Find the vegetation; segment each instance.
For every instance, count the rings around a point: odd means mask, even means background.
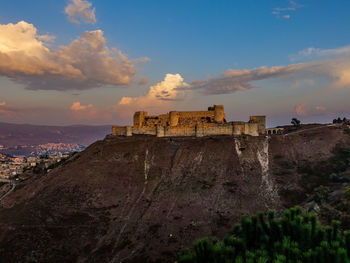
[[[345,188],[345,196],[348,201],[350,201],[350,187],[349,186]]]
[[[283,212],[280,218],[276,218],[274,211],[269,211],[266,216],[262,211],[250,218],[243,216],[240,223],[235,225],[231,233],[226,236],[223,241],[219,241],[215,238],[203,238],[194,242],[192,249],[184,249],[178,254],[178,263],[224,263],[228,262],[239,263],[309,263],[326,263],[330,262],[341,263],[349,263],[350,247],[350,231],[341,232],[339,221],[333,221],[331,225],[325,227],[320,225],[316,216],[312,214],[303,213],[300,207],[295,207]]]
[[[333,120],[333,124],[339,123],[339,124],[343,123],[347,123],[350,121],[348,120],[344,117],[343,119],[339,117],[338,118]]]
[[[296,118],[292,118],[291,125],[292,123],[294,127],[299,128],[301,125],[301,121],[300,120]]]
[[[322,186],[318,186],[320,187],[315,188],[314,193],[314,199],[316,203],[321,204],[327,201],[328,197],[329,189],[329,187],[321,185]]]
[[[307,162],[297,167],[297,172],[302,175],[301,180],[301,184],[306,191],[309,192],[313,191],[315,188],[321,185],[327,186],[329,183],[334,182],[344,183],[350,181],[347,179],[342,177],[342,173],[346,171],[350,166],[350,149],[342,147],[338,145],[334,148],[333,153],[334,155],[326,161],[321,161],[314,165]]]

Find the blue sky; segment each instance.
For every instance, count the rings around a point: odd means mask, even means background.
[[[106,1],[100,0],[52,1],[1,1],[0,24],[4,26],[0,31],[0,51],[12,58],[8,63],[0,64],[0,121],[63,125],[79,123],[95,124],[110,123],[129,123],[133,111],[144,110],[156,113],[177,109],[200,110],[212,104],[224,104],[229,120],[245,120],[252,114],[267,114],[269,126],[289,123],[291,117],[296,116],[305,122],[326,122],[339,115],[350,117],[350,110],[348,106],[350,71],[349,49],[350,41],[350,1],[342,1],[185,1]],[[84,73],[83,77],[66,78],[65,71],[56,75],[71,62],[61,59],[71,52],[56,54],[60,46],[69,47],[74,40],[81,39],[82,32],[95,32],[100,31],[87,39],[95,38],[103,41],[110,52],[108,59],[118,58],[117,64],[104,64],[105,54],[99,61],[107,67],[101,70],[108,73],[94,76],[93,61],[87,70],[84,54],[76,55],[81,65],[76,67]],[[28,44],[16,50],[27,53],[25,63],[31,64],[33,56],[45,56],[39,64],[40,73],[11,64],[23,62],[20,57],[6,49],[1,50],[1,44],[6,45],[7,38],[16,39],[15,34],[22,34],[18,27],[28,28],[27,23],[37,30],[37,35],[24,41],[42,41],[40,35],[55,36],[54,41],[42,42],[52,54],[42,55],[41,51],[27,52]],[[69,4],[82,5],[88,3],[92,4],[84,10],[94,14],[95,21],[82,21],[79,12],[73,15],[80,23],[73,23],[65,9]],[[127,60],[120,60],[118,51],[127,56]],[[149,79],[147,83],[139,84],[141,77]],[[206,84],[194,85],[197,80],[206,81]],[[224,79],[224,87],[215,87],[220,82]],[[54,74],[49,65],[53,63],[56,68]],[[115,71],[119,67],[129,69]],[[9,27],[10,22],[17,27]],[[293,68],[283,68],[302,64]],[[17,25],[22,20],[25,24]],[[145,63],[142,58],[149,58]]]

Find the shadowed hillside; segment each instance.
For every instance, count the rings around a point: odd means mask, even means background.
[[[306,166],[329,160],[335,154],[334,149],[338,146],[350,148],[350,135],[341,127],[325,127],[284,135],[251,137],[247,136],[234,137],[222,136],[195,138],[191,137],[159,138],[149,136],[109,137],[93,144],[82,152],[76,154],[51,172],[37,175],[17,186],[15,190],[3,200],[0,215],[1,228],[0,253],[6,262],[77,262],[173,262],[179,249],[190,244],[196,238],[213,235],[221,237],[232,228],[233,223],[238,221],[241,215],[254,213],[259,210],[280,209],[305,201],[312,190],[324,182],[323,174],[308,174],[303,171]]]

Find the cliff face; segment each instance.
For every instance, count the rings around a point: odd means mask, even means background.
[[[35,177],[17,186],[16,190],[3,200],[0,212],[1,231],[0,242],[0,253],[6,262],[26,261],[79,262],[172,262],[179,248],[190,244],[195,238],[212,235],[219,236],[230,230],[234,222],[244,213],[252,213],[259,210],[278,209],[303,201],[306,190],[297,171],[297,167],[306,163],[318,162],[329,158],[335,145],[340,144],[350,147],[350,136],[341,129],[330,127],[323,127],[318,129],[282,136],[236,137],[224,136],[197,138],[188,137],[176,138],[160,138],[144,136],[124,137],[111,137],[95,143],[82,152],[73,156],[62,165],[45,175]]]

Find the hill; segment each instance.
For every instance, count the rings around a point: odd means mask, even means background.
[[[36,145],[51,143],[55,143],[76,144],[84,146],[90,145],[92,143],[97,140],[103,139],[107,134],[111,133],[111,128],[109,125],[101,126],[89,126],[85,125],[69,126],[46,126],[36,125],[20,124],[0,123],[0,143],[3,147],[0,151],[4,153],[13,154],[21,154],[25,155],[29,152],[35,150]]]
[[[328,174],[333,168],[327,165],[330,159],[337,157],[339,149],[350,148],[350,134],[342,126],[324,126],[314,129],[307,129],[283,135],[253,137],[247,136],[236,137],[220,136],[197,138],[188,137],[158,138],[149,136],[111,137],[95,142],[82,152],[76,154],[49,173],[44,172],[18,184],[13,192],[2,200],[0,211],[1,232],[0,241],[0,252],[4,261],[10,262],[173,262],[180,248],[190,245],[194,239],[204,236],[215,236],[222,237],[243,214],[251,214],[261,210],[275,209],[279,210],[296,204],[307,203],[315,188],[328,182]],[[323,171],[317,171],[315,167],[321,167]],[[350,177],[345,171],[343,177]],[[344,182],[338,184],[343,187]]]

